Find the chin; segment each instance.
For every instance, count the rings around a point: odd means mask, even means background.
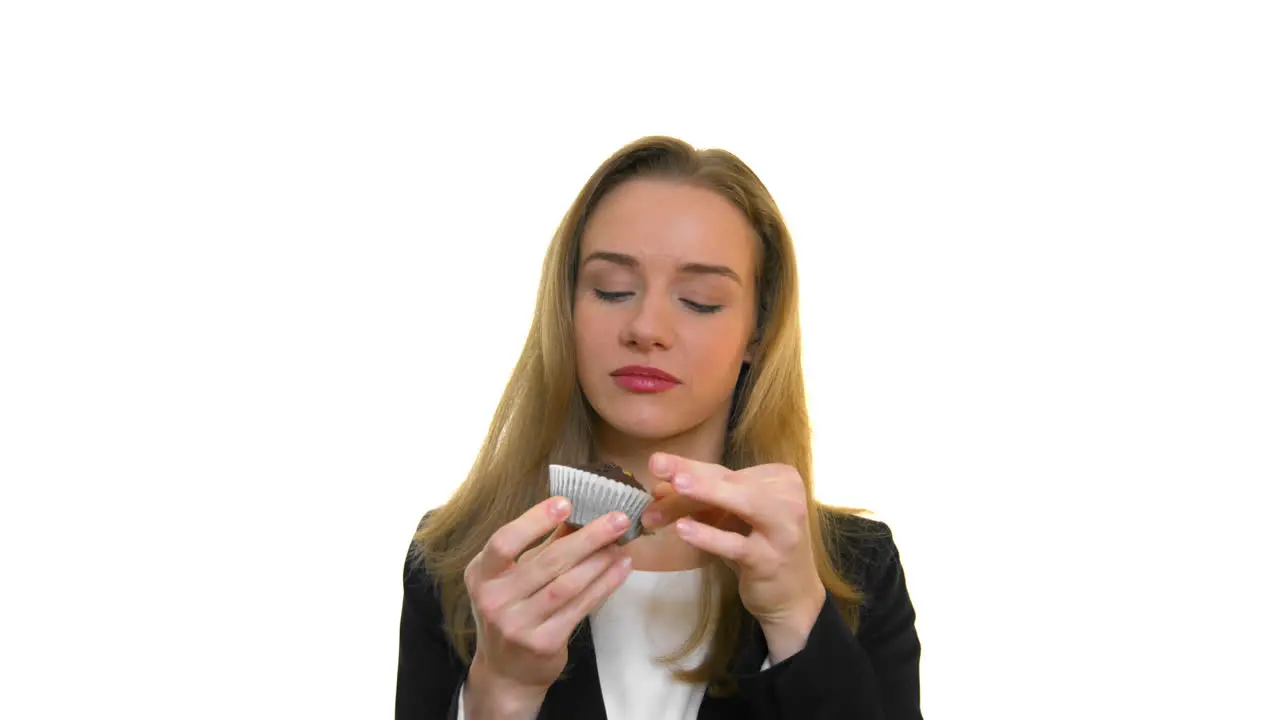
[[[612,403],[607,406],[597,409],[597,413],[604,422],[617,431],[629,437],[646,440],[660,440],[678,435],[696,426],[697,422],[688,422],[677,414],[663,408],[656,408],[646,402],[647,407],[637,403]]]

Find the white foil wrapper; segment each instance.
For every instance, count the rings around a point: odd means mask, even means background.
[[[619,540],[619,544],[624,544],[639,537],[641,533],[640,516],[655,499],[644,491],[599,475],[570,467],[554,464],[549,466],[550,490],[551,497],[562,496],[569,500],[573,508],[567,522],[582,526],[610,512],[617,511],[625,513],[632,521],[631,527]]]

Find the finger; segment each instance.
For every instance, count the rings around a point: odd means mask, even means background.
[[[561,497],[552,497],[534,506],[515,520],[502,526],[493,534],[477,556],[475,567],[481,579],[488,579],[496,577],[510,567],[527,547],[554,529],[569,516],[570,506],[568,501]]]
[[[568,535],[575,531],[576,527],[567,524],[562,522],[539,544],[527,550],[518,557],[516,561],[517,564],[529,561],[536,557],[554,542],[559,539]]]
[[[676,493],[671,483],[665,481],[654,487],[652,494],[656,499],[646,509],[642,516],[641,521],[645,529],[652,530],[670,525],[680,518],[688,516],[711,526],[734,531],[750,529],[745,522],[728,512]]]
[[[667,525],[679,518],[696,513],[706,507],[690,498],[677,495],[677,499],[668,499],[671,491],[676,491],[672,484],[677,477],[722,478],[730,474],[729,470],[719,465],[693,460],[669,453],[655,453],[650,456],[650,469],[656,478],[663,480],[654,489],[655,502],[646,511],[642,518],[642,524],[647,528],[653,529]]]
[[[650,458],[650,470],[656,479],[671,481],[679,474],[720,477],[730,473],[728,469],[720,465],[693,460],[669,453],[653,453]]]
[[[664,481],[657,484],[650,493],[656,500],[661,500],[676,493],[670,482]]]
[[[661,526],[662,508],[660,502],[676,494],[673,488],[669,482],[664,481],[658,483],[649,493],[655,499],[647,508],[641,519],[642,528],[649,529]]]
[[[572,602],[624,555],[620,547],[612,545],[599,550],[559,576],[535,593],[512,606],[512,621],[514,627],[537,627],[568,603]]]
[[[579,530],[552,543],[530,561],[519,566],[519,571],[493,581],[499,586],[502,595],[514,599],[522,599],[530,596],[594,553],[615,542],[630,526],[630,519],[622,512],[613,512],[596,519]]]
[[[770,520],[770,508],[774,505],[767,496],[771,487],[767,484],[754,482],[750,483],[736,482],[728,478],[686,475],[681,472],[673,481],[673,485],[681,497],[727,511],[747,521],[754,526],[768,525]]]
[[[647,528],[654,529],[668,525],[678,519],[708,508],[708,506],[689,497],[674,494],[673,487],[670,495],[657,500],[648,507],[642,515],[642,524]]]
[[[572,601],[563,606],[535,630],[535,637],[540,642],[550,643],[554,646],[567,641],[569,635],[587,615],[594,611],[608,599],[622,584],[631,571],[631,557],[624,554]]]
[[[754,565],[753,543],[750,536],[719,529],[688,518],[683,518],[676,523],[676,531],[680,538],[692,546],[716,555],[738,565],[750,567]]]

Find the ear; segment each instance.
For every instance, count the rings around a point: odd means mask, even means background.
[[[761,338],[761,333],[757,331],[752,334],[752,336],[748,343],[744,352],[743,359],[743,364],[751,364],[755,358],[758,352]]]

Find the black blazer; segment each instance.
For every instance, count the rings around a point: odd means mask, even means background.
[[[859,610],[859,630],[851,633],[829,593],[804,649],[775,666],[759,671],[768,651],[760,625],[748,615],[748,630],[732,664],[739,690],[728,698],[703,697],[698,719],[818,720],[823,719],[893,720],[920,719],[919,662],[921,649],[915,626],[915,612],[907,591],[903,568],[888,525],[858,516],[839,516],[843,536],[838,557],[843,574],[865,593],[867,601]],[[395,717],[399,720],[457,720],[457,700],[468,668],[447,642],[442,623],[442,611],[432,576],[410,558],[405,562]],[[583,622],[569,644],[569,672],[550,687],[538,717],[559,720],[604,720],[606,716],[588,620]]]

